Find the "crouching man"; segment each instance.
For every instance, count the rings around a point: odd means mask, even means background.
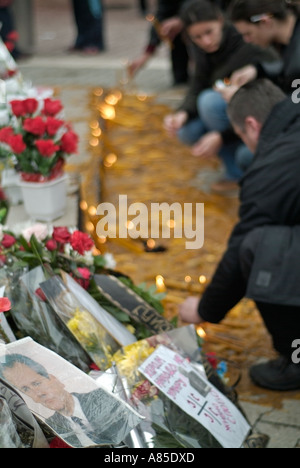
[[[227,249],[208,288],[201,299],[189,297],[180,309],[180,315],[183,321],[191,323],[211,322],[219,323],[225,316],[244,296],[254,300],[273,339],[274,346],[279,355],[277,360],[253,366],[249,372],[254,382],[262,387],[278,391],[300,390],[300,364],[292,359],[293,351],[292,345],[296,339],[300,339],[300,105],[295,104],[278,88],[268,80],[258,80],[248,84],[239,90],[229,104],[228,113],[235,131],[255,154],[253,162],[241,181],[241,193],[240,220],[233,230]]]

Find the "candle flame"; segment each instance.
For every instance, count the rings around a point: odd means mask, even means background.
[[[157,291],[160,292],[165,292],[165,290],[166,290],[164,277],[160,275],[159,274],[156,278],[156,283]]]
[[[200,284],[204,284],[208,281],[207,280],[206,276],[202,275],[199,277],[199,280]]]
[[[103,119],[109,120],[113,120],[114,119],[116,115],[115,108],[112,106],[108,104],[103,104],[99,106],[99,110],[101,115]]]
[[[205,339],[205,338],[207,335],[205,331],[202,327],[198,327],[197,329],[197,333],[200,338]]]
[[[150,249],[154,249],[156,245],[156,244],[155,240],[151,239],[150,238],[147,242],[147,247]]]

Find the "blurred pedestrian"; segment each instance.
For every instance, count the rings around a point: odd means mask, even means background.
[[[74,16],[77,28],[77,37],[74,45],[69,51],[80,51],[88,55],[94,55],[104,50],[105,48],[104,42],[103,19],[103,6],[101,0],[72,0]]]
[[[189,78],[189,56],[186,44],[182,34],[183,25],[179,17],[179,11],[181,7],[187,0],[158,0],[155,15],[151,17],[152,25],[150,28],[148,42],[143,52],[129,64],[129,74],[133,77],[141,70],[154,55],[157,49],[162,42],[166,42],[170,47],[170,53],[171,57],[173,81],[174,85],[179,85],[187,83]]]
[[[138,0],[139,9],[142,15],[146,15],[148,8],[147,0]]]

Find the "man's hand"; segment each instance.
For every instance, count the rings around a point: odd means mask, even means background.
[[[195,324],[199,324],[204,323],[204,321],[200,316],[198,312],[199,305],[200,301],[200,299],[195,297],[190,297],[180,306],[179,311],[179,315],[182,321],[188,323]]]
[[[192,148],[191,152],[193,156],[199,157],[203,159],[208,159],[217,156],[222,147],[223,143],[222,135],[218,132],[209,132],[200,139]]]

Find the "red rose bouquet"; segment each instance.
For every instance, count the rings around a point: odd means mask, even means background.
[[[16,157],[16,170],[21,173],[22,180],[29,182],[43,182],[55,179],[63,174],[63,168],[67,157],[77,152],[78,137],[69,124],[59,117],[63,108],[61,101],[48,98],[41,102],[33,98],[29,98],[24,100],[15,100],[10,102],[12,117],[10,126],[5,127],[0,130],[0,142],[5,149]]]

